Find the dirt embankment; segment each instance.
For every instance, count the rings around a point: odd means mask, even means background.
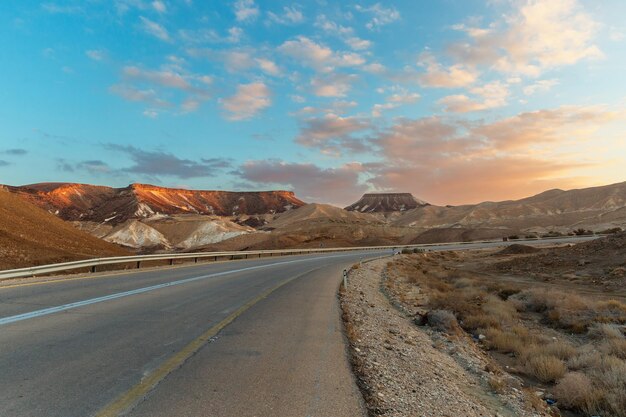
[[[69,261],[95,257],[130,255],[131,253],[117,246],[101,240],[75,228],[70,224],[8,192],[0,189],[0,269],[9,269],[44,264]]]
[[[371,416],[380,415],[397,417],[416,416],[543,416],[547,414],[531,410],[524,393],[518,389],[496,394],[490,384],[493,377],[492,362],[472,343],[462,339],[451,340],[427,328],[417,326],[406,308],[396,308],[381,288],[389,258],[361,265],[351,271],[347,290],[343,291],[341,299],[346,329],[350,342],[353,365]]]

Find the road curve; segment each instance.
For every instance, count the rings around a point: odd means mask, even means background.
[[[362,258],[389,255],[390,251],[364,252],[295,256],[114,273],[55,280],[27,280],[0,285],[0,416],[105,417],[120,415],[143,416],[363,416],[362,400],[348,366],[336,294],[342,270]],[[477,243],[454,246],[431,246],[428,250],[454,250],[493,247],[496,243]],[[550,244],[582,240],[567,238]]]
[[[110,416],[130,412],[134,415],[165,416],[357,416],[362,414],[361,399],[348,366],[336,296],[342,270],[361,259],[390,253],[369,252],[298,256],[161,269],[57,281],[29,282],[0,288],[0,416]]]

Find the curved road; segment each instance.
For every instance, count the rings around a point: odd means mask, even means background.
[[[349,368],[336,294],[343,270],[361,259],[390,255],[390,251],[359,252],[295,256],[81,276],[51,280],[43,279],[4,283],[0,287],[0,416],[14,417],[157,416],[315,416],[350,417],[364,415],[361,397]],[[507,245],[501,242],[430,246],[428,250],[456,250]],[[534,245],[586,240],[565,238],[548,242],[532,241]]]
[[[0,416],[33,416],[60,417],[111,416],[129,413],[134,416],[362,416],[361,398],[350,371],[346,355],[336,294],[342,271],[361,259],[390,253],[369,251],[323,255],[296,256],[180,267],[51,281],[28,281],[0,287]]]

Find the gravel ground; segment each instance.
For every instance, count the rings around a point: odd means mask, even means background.
[[[405,309],[381,288],[388,258],[366,263],[350,272],[348,288],[341,293],[346,332],[350,341],[353,366],[366,401],[370,415],[398,416],[447,416],[451,417],[506,416],[544,416],[533,411],[521,389],[511,388],[505,393],[497,394],[490,389],[488,381],[493,375],[485,370],[489,361],[469,339],[455,339],[427,328],[415,325],[411,317],[411,311]]]

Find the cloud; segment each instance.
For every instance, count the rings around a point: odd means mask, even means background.
[[[342,150],[347,149],[353,152],[362,152],[366,149],[360,140],[354,137],[354,134],[370,130],[372,126],[368,120],[360,117],[344,117],[331,113],[327,113],[320,117],[307,118],[301,122],[300,128],[300,132],[295,141],[299,144],[308,147],[320,149],[323,153],[330,154],[340,154]]]
[[[17,156],[22,156],[27,154],[29,152],[25,149],[19,148],[15,148],[11,149],[7,149],[3,151],[0,151],[0,153],[8,155]]]
[[[233,120],[242,120],[249,119],[255,116],[261,111],[271,105],[270,90],[263,82],[255,82],[248,84],[239,84],[236,94],[221,101],[223,108],[229,112],[228,119]]]
[[[281,74],[281,72],[277,65],[272,61],[268,59],[260,58],[258,58],[255,60],[263,72],[264,72],[269,75],[277,76]]]
[[[359,12],[371,14],[372,16],[371,20],[366,23],[366,27],[371,30],[379,29],[381,27],[388,24],[400,19],[400,14],[396,8],[392,7],[386,8],[379,3],[377,3],[372,6],[368,7],[357,5],[356,8]]]
[[[192,90],[191,84],[181,74],[171,71],[163,70],[165,71],[154,71],[141,69],[135,66],[127,66],[123,68],[123,75],[127,78],[148,82],[164,87],[178,89],[188,91]]]
[[[383,111],[390,110],[400,107],[401,105],[412,104],[416,102],[420,99],[420,95],[417,93],[409,93],[407,90],[399,88],[395,88],[396,92],[386,98],[386,102],[381,104],[375,104],[372,109],[372,117],[381,117]]]
[[[0,160],[0,167],[5,167],[9,165],[11,164],[9,162],[4,160]]]
[[[167,12],[167,8],[164,2],[160,0],[156,0],[151,3],[151,4],[155,11],[162,14]]]
[[[177,90],[182,92],[182,96],[169,94],[173,98],[180,101],[181,110],[186,113],[196,110],[202,102],[211,98],[210,86],[214,80],[209,76],[185,72],[183,68],[184,60],[175,56],[168,56],[169,63],[158,70],[149,70],[134,66],[127,66],[122,69],[123,83],[112,86],[110,91],[129,101],[135,101],[148,103],[153,107],[158,107],[162,108],[172,106],[172,104],[160,96],[164,94],[164,89]],[[153,108],[144,110],[143,115],[150,118],[158,117],[158,112]]]
[[[319,71],[328,72],[332,71],[336,67],[351,67],[363,65],[366,61],[360,54],[349,52],[339,53],[335,52],[327,46],[319,44],[304,36],[299,36],[296,38],[285,42],[277,48],[281,52],[296,60],[314,68]]]
[[[182,179],[208,177],[213,176],[221,170],[231,166],[230,160],[221,158],[201,159],[200,162],[187,159],[179,158],[172,154],[167,152],[157,151],[147,151],[130,146],[119,145],[115,144],[106,144],[105,149],[126,154],[135,164],[121,170],[123,172],[139,174],[150,176],[168,176]]]
[[[235,16],[237,21],[244,22],[251,21],[255,20],[258,16],[260,12],[254,1],[255,0],[237,0],[234,4],[234,10]]]
[[[559,81],[556,79],[547,79],[543,80],[539,80],[534,83],[523,88],[523,93],[528,96],[532,95],[538,92],[546,92],[550,90],[554,86],[559,84]]]
[[[105,56],[105,52],[102,50],[88,50],[85,52],[86,56],[95,61],[101,61],[103,60]]]
[[[155,90],[151,89],[140,89],[127,85],[121,84],[117,84],[110,87],[109,91],[129,101],[144,102],[156,107],[168,107],[172,104],[163,99],[159,98]]]
[[[268,16],[270,21],[275,23],[287,25],[300,23],[304,21],[304,17],[301,11],[298,7],[294,6],[284,6],[282,14],[277,14],[272,12],[268,12]]]
[[[84,170],[92,174],[108,174],[112,171],[109,165],[103,161],[99,160],[88,160],[77,163],[75,167],[77,169]]]
[[[372,45],[371,41],[363,39],[354,36],[346,39],[345,42],[354,50],[362,50],[369,49]]]
[[[617,118],[618,114],[601,107],[565,106],[559,108],[523,113],[488,123],[481,121],[472,122],[448,120],[437,117],[414,119],[398,119],[396,123],[371,139],[371,145],[383,155],[381,161],[363,165],[370,183],[375,189],[384,190],[409,191],[431,202],[442,204],[454,204],[522,197],[559,184],[575,184],[578,180],[570,176],[573,170],[589,166],[594,162],[583,155],[583,144],[594,140],[594,133],[601,127]],[[568,154],[561,151],[568,148],[572,149]]]
[[[593,42],[594,35],[600,26],[585,12],[576,0],[528,0],[511,3],[517,6],[510,14],[505,15],[503,22],[494,22],[486,28],[473,27],[464,25],[455,25],[456,29],[465,32],[470,40],[452,44],[449,49],[450,53],[466,64],[473,65],[484,64],[504,73],[525,75],[534,77],[538,76],[547,69],[574,64],[583,59],[597,59],[604,55]]]
[[[80,13],[83,11],[82,7],[74,5],[59,5],[55,3],[45,3],[40,7],[45,11],[51,14],[75,14]]]
[[[314,94],[321,97],[345,97],[349,91],[352,83],[356,80],[356,75],[338,73],[334,73],[330,75],[318,77],[314,77],[311,81],[311,86],[312,84]]]
[[[501,107],[507,104],[507,100],[509,93],[507,86],[499,81],[495,81],[481,86],[470,88],[469,91],[481,98],[477,100],[462,94],[447,96],[439,100],[438,103],[444,105],[446,112],[462,113],[486,110]]]
[[[366,188],[363,184],[359,183],[359,175],[362,170],[361,164],[356,163],[346,164],[336,168],[322,168],[310,163],[290,163],[279,160],[260,160],[258,161],[248,161],[239,167],[236,174],[243,179],[263,187],[268,187],[276,184],[290,188],[295,191],[300,198],[311,201],[329,202],[342,205],[347,203],[346,198],[356,198],[364,192]]]
[[[449,67],[445,67],[436,61],[433,55],[429,52],[425,52],[420,55],[417,64],[426,68],[426,73],[419,76],[419,81],[422,86],[429,87],[450,88],[465,87],[474,83],[478,77],[478,73],[474,70],[459,64],[456,64]]]
[[[170,42],[171,40],[170,36],[167,30],[161,25],[147,18],[140,16],[141,24],[142,29],[147,33],[163,41]]]
[[[240,27],[234,26],[226,30],[227,34],[223,36],[213,29],[206,29],[206,28],[195,30],[182,29],[178,31],[179,38],[188,43],[198,44],[211,43],[236,43],[240,42],[245,32]]]

